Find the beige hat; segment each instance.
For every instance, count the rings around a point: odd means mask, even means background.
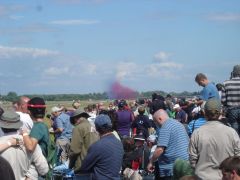
[[[20,115],[15,112],[11,111],[8,111],[4,112],[0,118],[0,127],[8,129],[20,129],[18,128],[22,127],[23,123],[24,122],[20,121]]]

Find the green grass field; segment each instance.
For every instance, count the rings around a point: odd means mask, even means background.
[[[46,110],[46,114],[52,113],[51,112],[51,108],[55,106],[63,106],[67,108],[72,108],[72,103],[74,102],[70,101],[46,101],[47,106]],[[107,104],[111,101],[80,101],[81,107],[80,105],[80,109],[82,109],[82,110],[90,104],[95,104],[101,102],[103,102],[106,107],[109,105]],[[0,107],[2,107],[6,112],[6,110],[10,110],[14,109],[12,107],[12,102],[9,102],[5,101],[0,103]]]

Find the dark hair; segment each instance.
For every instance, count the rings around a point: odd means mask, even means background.
[[[96,129],[99,133],[101,135],[111,132],[112,132],[112,126],[107,126],[109,125],[105,124],[100,127],[96,126]]]
[[[229,157],[227,158],[220,164],[219,169],[220,169],[226,172],[232,172],[234,169],[239,176],[240,176],[240,157],[238,156],[232,156],[234,157]]]
[[[46,107],[45,106],[45,102],[42,98],[36,97],[32,98],[28,103],[28,109],[31,113],[31,116],[35,118],[44,118],[45,114]]]
[[[172,98],[171,94],[167,94],[166,97],[167,98]]]
[[[87,109],[89,112],[93,111],[93,104],[89,104],[87,107]]]
[[[195,81],[198,82],[204,79],[207,79],[206,75],[202,73],[198,73],[195,78]]]
[[[138,109],[138,113],[141,115],[143,115],[145,112],[145,108],[142,106],[141,105]]]
[[[223,88],[224,87],[223,84],[219,83],[215,85],[217,86],[216,87],[218,91],[221,91]]]
[[[123,147],[125,152],[130,152],[134,150],[135,148],[135,143],[133,138],[127,137],[128,138],[124,138],[122,141]]]
[[[51,119],[51,115],[49,114],[47,114],[46,117],[50,119]]]
[[[145,100],[143,99],[139,99],[138,102],[138,104],[143,105],[145,104]]]
[[[4,128],[3,127],[1,128],[4,133],[8,133],[17,132],[18,130],[19,129],[10,128],[12,129]]]
[[[0,117],[4,112],[4,111],[0,106]]]
[[[0,170],[1,180],[15,180],[15,178],[13,170],[11,166],[7,160],[0,156],[0,165],[1,163]]]

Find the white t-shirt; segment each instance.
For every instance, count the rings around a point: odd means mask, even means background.
[[[29,114],[21,112],[15,112],[18,113],[20,115],[20,119],[23,123],[23,124],[22,128],[25,129],[29,130],[30,131],[31,130],[33,126],[33,122]]]

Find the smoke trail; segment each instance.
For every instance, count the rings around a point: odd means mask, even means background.
[[[137,92],[133,90],[132,89],[122,85],[119,81],[114,81],[116,82],[113,82],[110,86],[108,93],[109,98],[112,99],[135,99],[137,95]]]

